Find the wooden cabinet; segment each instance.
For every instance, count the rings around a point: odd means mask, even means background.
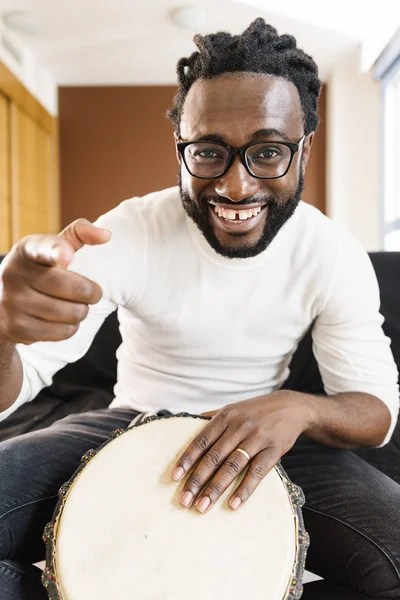
[[[7,252],[11,244],[11,219],[10,166],[10,132],[9,128],[10,124],[10,108],[8,99],[0,93],[0,254]]]
[[[57,120],[46,112],[42,107],[16,79],[10,86],[11,73],[0,63],[0,253],[6,253],[16,241],[29,234],[36,233],[55,233],[59,231],[59,200],[58,183]]]

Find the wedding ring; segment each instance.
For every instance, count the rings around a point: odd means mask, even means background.
[[[241,448],[236,448],[236,452],[237,451],[241,453],[246,457],[249,462],[251,459],[250,455],[244,450]]]

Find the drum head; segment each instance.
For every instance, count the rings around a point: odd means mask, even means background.
[[[246,504],[236,512],[228,508],[227,501],[237,483],[226,492],[209,513],[202,515],[195,509],[185,509],[177,502],[182,485],[171,481],[171,471],[180,454],[205,424],[204,419],[179,417],[156,419],[127,431],[104,446],[76,476],[56,516],[51,551],[52,572],[57,583],[57,597],[66,600],[226,600],[283,600],[290,597],[294,566],[298,555],[298,510],[293,505],[285,482],[278,470],[273,469]]]

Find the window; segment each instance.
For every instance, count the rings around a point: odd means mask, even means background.
[[[400,251],[400,56],[392,65],[382,78],[383,90],[383,130],[384,134],[383,143],[383,246],[384,250]]]

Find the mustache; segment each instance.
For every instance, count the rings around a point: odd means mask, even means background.
[[[216,205],[221,204],[226,205],[230,205],[236,207],[258,204],[263,204],[268,205],[277,203],[275,199],[270,197],[250,197],[246,198],[239,202],[234,202],[227,198],[220,196],[204,195],[206,196],[201,196],[201,201],[207,203],[212,203]]]

